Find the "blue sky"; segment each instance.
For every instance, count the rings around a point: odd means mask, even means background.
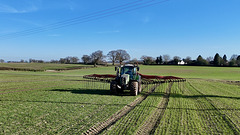
[[[29,58],[46,60],[57,59],[69,56],[76,56],[80,58],[85,54],[90,55],[93,51],[102,50],[106,55],[110,50],[122,49],[127,50],[131,57],[139,59],[142,55],[146,55],[156,57],[160,55],[168,54],[172,57],[177,55],[184,59],[188,56],[195,60],[199,54],[205,58],[219,53],[222,57],[225,53],[229,58],[234,54],[240,54],[240,0],[113,0],[30,0],[0,0],[0,44],[1,50],[0,55],[0,59],[9,60],[19,60],[21,59],[28,60]],[[130,11],[128,10],[121,13],[98,19],[100,11],[104,10],[115,13],[114,7],[131,3],[138,4],[152,2],[152,3],[163,2],[150,6]],[[79,22],[55,29],[48,25],[58,23],[63,24],[70,19],[74,19],[85,16],[90,14],[93,14],[93,20],[85,22]],[[21,34],[18,37],[17,33],[32,29],[33,34]],[[36,31],[41,28],[41,32]]]

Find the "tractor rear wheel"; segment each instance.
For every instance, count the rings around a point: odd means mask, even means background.
[[[117,93],[117,85],[116,81],[112,81],[110,84],[110,94],[112,95],[116,95]]]
[[[138,82],[134,81],[133,80],[130,84],[130,91],[132,96],[137,96],[138,92]]]

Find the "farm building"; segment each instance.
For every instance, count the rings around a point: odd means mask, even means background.
[[[178,61],[178,65],[183,65],[188,64],[182,60],[179,62]]]

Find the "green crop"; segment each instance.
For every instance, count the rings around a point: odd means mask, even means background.
[[[70,134],[82,132],[95,124],[95,122],[104,120],[136,98],[136,97],[127,96],[123,97],[109,95],[109,85],[101,83],[94,83],[94,87],[89,83],[82,83],[85,81],[80,77],[50,76],[24,75],[9,75],[4,74],[1,78],[0,91],[0,108],[1,112],[0,123],[0,134],[54,134],[59,133]]]
[[[81,76],[91,74],[115,74],[114,67],[103,67],[75,70],[43,72],[39,72],[0,70],[0,110],[1,114],[0,121],[0,134],[79,134],[84,133],[93,127],[102,123],[110,119],[132,103],[142,97],[143,100],[134,106],[127,112],[105,127],[100,129],[98,133],[103,134],[137,134],[141,133],[156,134],[240,134],[240,96],[239,80],[240,72],[239,68],[219,67],[164,66],[140,66],[140,73],[144,74],[155,75],[177,76],[187,78],[187,82],[180,82],[143,85],[143,92],[138,96],[129,96],[128,94],[117,96],[109,95],[109,89],[110,87],[108,83],[96,82],[86,80]],[[36,66],[32,65],[28,68],[37,69],[45,69],[49,70],[63,68],[68,68],[72,65],[46,64]],[[153,87],[155,91],[149,94]],[[25,64],[22,68],[27,68]]]
[[[234,99],[233,95],[225,96],[220,96],[220,93],[226,90],[229,92],[234,92],[236,89],[239,93],[239,87],[238,89],[234,86],[226,84],[221,84],[223,86],[218,86],[219,83],[210,82],[195,80],[190,80],[185,86],[183,90],[179,90],[175,85],[172,90],[177,92],[175,94],[171,94],[169,101],[170,101],[163,118],[156,131],[155,134],[239,134],[239,109],[239,103],[237,102],[238,96]],[[208,95],[208,94],[201,93],[205,91],[205,90],[211,93],[214,92],[209,88],[209,84],[219,88],[219,89],[214,90],[218,93]],[[227,102],[220,102],[220,100],[232,99],[234,100]],[[232,116],[226,112],[226,111],[231,112]],[[238,105],[234,106],[230,104],[238,104]],[[225,88],[229,87],[229,89],[224,89],[223,85]],[[233,117],[234,113],[236,117]],[[194,86],[199,86],[198,88]]]

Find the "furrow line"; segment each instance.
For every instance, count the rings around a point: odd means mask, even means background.
[[[153,86],[149,92],[143,95],[142,95],[135,100],[131,103],[128,105],[127,105],[124,107],[119,111],[114,114],[109,118],[105,121],[98,124],[90,128],[90,129],[83,133],[83,135],[90,135],[99,134],[103,132],[105,130],[110,127],[114,124],[124,116],[126,115],[132,110],[139,104],[143,101],[153,92],[154,92],[156,87],[158,87],[158,85],[154,85],[156,86]]]
[[[222,113],[214,104],[211,99],[204,97],[207,102],[209,103],[212,108],[214,108],[214,110],[216,110],[218,115],[221,116],[221,117],[226,123],[230,128],[235,135],[238,135],[240,133],[240,129],[238,127],[228,116],[228,115]],[[192,88],[197,92],[202,95],[205,95],[201,92],[190,83],[189,83]]]
[[[171,91],[171,88],[173,84],[173,82],[171,83],[169,83],[168,87],[165,92],[165,94],[164,94],[162,99],[158,105],[156,109],[148,119],[144,123],[139,129],[139,130],[135,133],[140,135],[145,134],[153,134],[158,126],[161,120],[168,105],[170,95]]]

